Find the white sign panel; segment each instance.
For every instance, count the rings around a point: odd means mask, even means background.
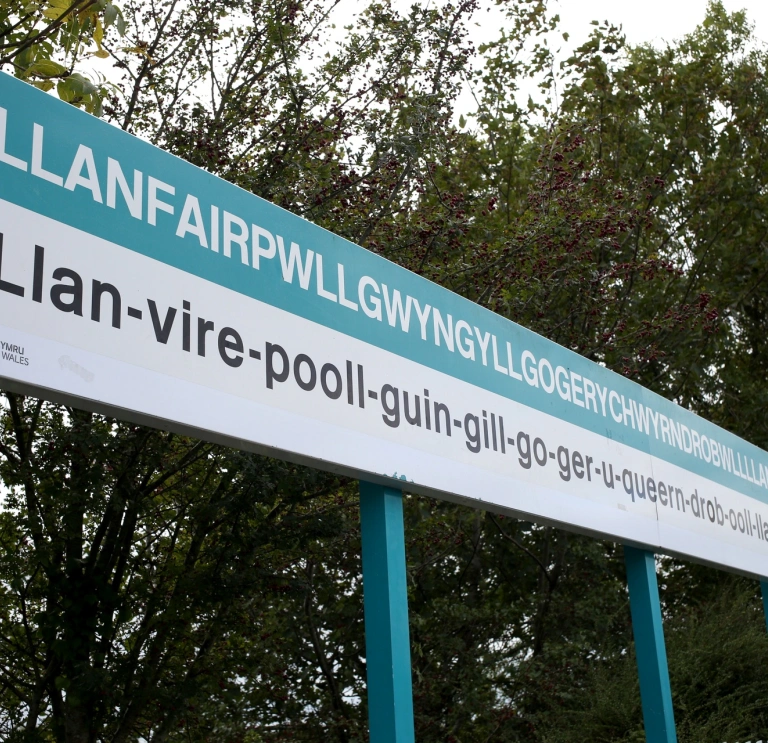
[[[755,576],[768,576],[768,454],[632,382],[373,254],[7,76],[0,74],[0,385],[241,447],[283,456],[443,498],[468,503],[700,560]]]

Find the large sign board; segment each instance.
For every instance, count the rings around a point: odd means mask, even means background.
[[[768,576],[768,454],[634,383],[345,240],[6,75],[0,76],[0,385],[377,481],[398,483],[413,490],[680,555],[757,576]]]

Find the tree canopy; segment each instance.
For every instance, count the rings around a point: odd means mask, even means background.
[[[752,36],[747,17],[713,2],[694,33],[668,45],[628,45],[619,28],[603,23],[556,73],[547,42],[557,28],[557,16],[540,0],[505,1],[506,26],[495,41],[475,50],[467,31],[483,12],[477,1],[414,5],[405,11],[389,0],[365,2],[351,20],[339,0],[128,0],[5,3],[0,11],[0,66],[8,72],[407,267],[638,382],[766,448],[768,263],[767,52]],[[368,740],[357,485],[337,476],[119,421],[5,391],[0,409],[0,736],[10,742],[222,741],[260,743]],[[644,740],[621,547],[489,513],[409,495],[404,499],[417,740],[427,743],[556,743],[567,740],[625,743]],[[756,583],[664,557],[661,578],[673,693],[680,743],[720,743],[764,736],[768,727],[768,642]],[[541,81],[541,95],[523,106],[519,90],[530,74]],[[475,111],[457,111],[465,85],[475,93]]]

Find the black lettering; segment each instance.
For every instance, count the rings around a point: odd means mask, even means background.
[[[679,488],[674,488],[674,492],[676,500],[676,505],[678,510],[685,512],[685,500],[683,491]],[[670,505],[672,501],[671,495],[672,489],[670,486],[669,490],[670,494]]]
[[[347,391],[347,401],[349,405],[354,405],[353,375],[353,367],[351,361],[346,361],[346,369]]]
[[[101,298],[105,293],[110,295],[112,304],[112,327],[120,329],[121,319],[121,298],[117,289],[111,284],[107,283],[103,283],[97,280],[93,280],[92,285],[92,297],[91,320],[99,322],[101,317]]]
[[[530,439],[529,435],[523,432],[519,432],[517,436],[517,448],[519,452],[519,464],[525,469],[530,469],[532,465]]]
[[[435,402],[434,407],[435,429],[437,433],[441,433],[441,426],[440,417],[441,411],[444,415],[444,421],[447,435],[451,437],[451,421],[448,407],[444,404]]]
[[[476,416],[469,413],[465,415],[464,424],[464,428],[467,440],[466,445],[469,451],[475,453],[479,452],[481,446],[479,418]]]
[[[44,247],[37,245],[35,247],[34,259],[33,282],[33,293],[32,297],[35,302],[41,303],[43,295],[43,282],[44,260]]]
[[[197,339],[197,352],[199,356],[205,357],[206,353],[206,333],[214,330],[214,324],[212,321],[208,321],[200,317],[198,318]]]
[[[397,428],[400,423],[399,389],[386,383],[381,390],[381,405],[385,412],[382,416],[384,423],[392,428]]]
[[[614,489],[615,487],[613,466],[611,463],[607,468],[604,460],[602,463],[602,474],[604,482],[607,488]],[[609,472],[608,467],[611,467]]]
[[[659,480],[658,485],[658,499],[660,503],[664,506],[668,505],[667,494],[667,490],[665,484]]]
[[[182,328],[182,349],[188,353],[191,349],[191,321],[189,311],[191,306],[189,301],[184,300],[183,303]]]
[[[584,475],[584,462],[582,456],[578,451],[574,451],[571,456],[571,458],[573,473],[578,479],[583,479]]]
[[[315,366],[311,358],[305,354],[298,354],[294,360],[294,378],[300,388],[306,391],[312,391],[316,385],[317,375]],[[301,371],[303,365],[306,365],[309,371],[309,379],[304,382]]]
[[[272,389],[274,382],[282,383],[287,380],[290,369],[289,359],[285,351],[280,345],[268,343],[266,345],[266,384],[268,389]],[[280,372],[275,371],[273,360],[275,355],[280,357],[282,364],[282,368]]]
[[[327,363],[321,368],[320,380],[322,389],[327,396],[332,399],[337,399],[341,396],[343,387],[341,374],[333,364]],[[328,383],[328,375],[331,374],[335,380],[335,385],[332,390]]]
[[[421,417],[420,398],[418,395],[414,395],[414,400],[415,414],[411,416],[409,401],[409,393],[404,391],[403,395],[404,403],[404,413],[406,421],[410,424],[421,427]]]
[[[152,299],[147,299],[153,327],[157,341],[163,344],[167,344],[177,311],[177,308],[169,307],[164,321],[161,326],[156,304]]]
[[[82,317],[83,285],[81,277],[75,271],[65,268],[57,268],[53,273],[53,278],[58,281],[68,279],[72,281],[72,285],[57,285],[52,287],[50,294],[51,300],[55,307],[63,312],[70,312]],[[65,296],[71,296],[71,301],[64,301]]]
[[[633,503],[635,499],[632,478],[632,474],[630,470],[624,468],[621,479],[626,493],[632,497]]]
[[[699,517],[702,515],[700,510],[698,497],[694,494],[690,501],[691,509],[694,516]]]
[[[641,474],[638,478],[638,473],[634,473],[634,484],[635,490],[637,497],[642,499],[646,499],[646,493],[645,480]]]
[[[24,288],[20,286],[4,280],[0,278],[0,290],[4,291],[16,296],[23,297],[25,292]],[[2,275],[3,238],[3,233],[0,233],[0,276]]]
[[[221,359],[229,366],[235,368],[240,366],[243,362],[244,345],[241,337],[237,331],[230,327],[223,327],[219,333],[218,338],[218,348]],[[227,353],[227,351],[233,351],[239,355],[233,356]]]

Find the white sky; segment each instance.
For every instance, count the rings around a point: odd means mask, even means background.
[[[591,20],[608,20],[614,23],[621,24],[629,42],[635,44],[643,42],[665,40],[670,41],[691,32],[704,18],[707,5],[706,0],[643,0],[639,2],[617,2],[613,0],[550,0],[552,9],[558,8],[562,29],[575,37],[577,42],[585,40],[589,32]],[[755,25],[755,36],[768,43],[768,2],[764,0],[724,0],[723,4],[729,12],[745,9],[748,17]]]
[[[607,21],[621,26],[629,44],[671,42],[693,31],[704,19],[708,2],[704,0],[643,0],[639,2],[618,2],[614,0],[548,0],[549,11],[560,16],[558,34],[550,38],[550,45],[557,53],[556,60],[567,58],[575,48],[584,43],[594,28],[590,21]],[[496,38],[505,19],[503,14],[492,0],[482,0],[483,7],[476,15],[470,30],[470,36],[476,45]],[[768,0],[723,0],[723,4],[728,12],[746,10],[748,21],[754,25],[754,35],[760,41],[768,44]],[[531,94],[535,99],[540,95],[535,81],[521,81],[521,89],[517,97],[522,105]],[[456,116],[474,110],[474,100],[466,88],[457,101]],[[415,3],[423,0],[399,0],[398,4],[403,11]],[[562,39],[562,32],[570,34],[567,42]],[[430,0],[438,3],[444,0]]]
[[[708,0],[643,0],[639,2],[617,2],[613,0],[548,0],[549,9],[560,16],[560,31],[570,33],[569,45],[577,46],[585,41],[593,27],[590,22],[607,20],[622,27],[629,43],[672,41],[690,32],[704,20]],[[768,2],[764,0],[722,0],[727,11],[746,10],[748,18],[755,26],[755,35],[764,42],[768,42]],[[492,39],[503,22],[503,14],[488,0],[484,0],[485,9],[478,13],[476,19],[479,25],[473,29],[472,38],[478,42]],[[402,7],[406,8],[419,0],[401,0]]]

